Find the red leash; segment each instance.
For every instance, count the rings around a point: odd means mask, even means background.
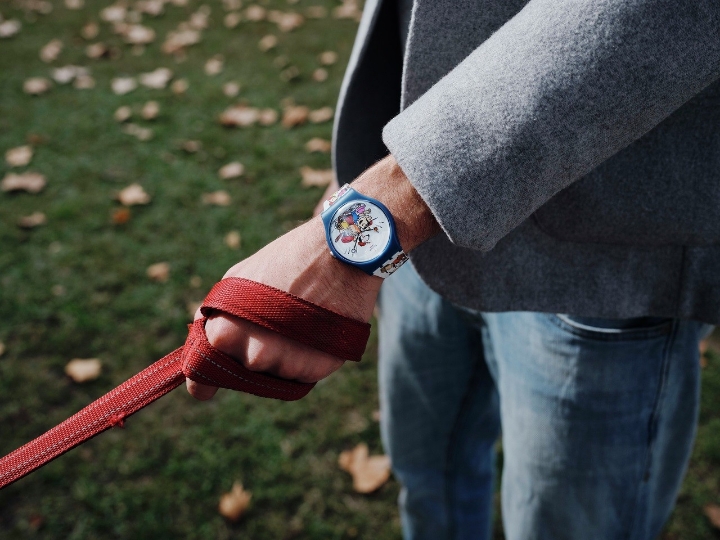
[[[290,401],[303,398],[315,385],[286,380],[248,370],[241,364],[212,346],[207,340],[204,328],[207,317],[220,312],[250,321],[319,350],[347,360],[360,361],[369,336],[370,325],[341,315],[278,289],[242,278],[227,278],[215,285],[201,307],[203,318],[192,323],[185,345],[172,352],[36,439],[0,459],[0,489],[12,483],[85,441],[114,426],[122,426],[125,419],[177,387],[188,378],[199,383],[241,391],[260,396]]]

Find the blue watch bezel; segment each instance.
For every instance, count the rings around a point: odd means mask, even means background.
[[[369,275],[378,275],[378,270],[394,255],[403,251],[396,233],[396,226],[392,215],[386,206],[376,199],[362,194],[346,185],[346,191],[326,207],[320,215],[324,226],[327,244],[333,257],[345,263],[358,268]],[[368,261],[360,262],[349,259],[343,256],[333,244],[330,229],[332,218],[338,207],[353,201],[366,201],[380,208],[386,215],[390,229],[390,233],[388,242],[384,249],[379,252],[378,256]]]

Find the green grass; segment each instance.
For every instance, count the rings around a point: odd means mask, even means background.
[[[23,12],[20,2],[0,0],[0,14],[23,21],[21,34],[0,42],[0,152],[32,140],[36,154],[27,168],[47,175],[48,186],[41,194],[0,193],[0,340],[8,349],[0,359],[0,454],[5,454],[43,432],[184,342],[189,303],[199,301],[226,269],[309,216],[322,190],[300,188],[299,166],[330,167],[329,155],[305,153],[303,146],[311,137],[331,138],[331,124],[305,125],[288,131],[279,125],[226,130],[217,123],[218,113],[236,101],[280,110],[283,98],[313,107],[334,106],[357,24],[351,20],[308,20],[302,28],[284,35],[270,22],[243,22],[235,29],[224,28],[222,3],[213,1],[210,27],[181,63],[159,51],[163,36],[201,5],[193,0],[185,8],[168,5],[163,16],[142,21],[155,29],[159,39],[138,57],[103,23],[99,38],[122,52],[118,59],[87,60],[79,29],[108,3],[88,0],[83,11],[69,11],[58,1],[49,16]],[[366,441],[374,454],[381,452],[378,424],[371,419],[377,406],[375,337],[362,364],[347,366],[321,384],[305,399],[289,405],[222,390],[213,401],[200,404],[178,389],[128,421],[126,429],[107,432],[0,493],[0,538],[237,538],[270,539],[399,538],[400,532],[395,502],[399,486],[392,480],[373,495],[354,494],[349,476],[336,466],[339,452]],[[716,405],[720,390],[720,355],[712,354],[704,371],[703,406],[697,446],[679,504],[665,535],[667,539],[717,539],[701,512],[703,504],[720,502],[720,414]],[[49,76],[50,68],[68,64],[88,65],[98,84],[92,91],[57,85],[47,94],[33,98],[22,93],[22,82],[30,76]],[[164,65],[191,83],[185,95],[141,88],[121,97],[110,92],[111,77],[143,73]],[[138,108],[150,98],[160,103],[162,113],[156,121],[132,120],[155,131],[153,139],[144,143],[122,132],[112,115],[121,104]],[[217,512],[218,498],[238,479],[254,494],[250,510],[238,524],[227,523]],[[117,190],[138,181],[153,198],[150,205],[133,207],[128,224],[113,224]],[[104,365],[100,379],[75,385],[63,374],[65,363],[74,358],[100,357]],[[315,83],[309,75],[318,65],[317,55],[326,49],[339,52],[327,82]],[[58,60],[49,66],[38,59],[38,50],[54,37],[66,43]],[[217,169],[234,159],[243,162],[247,172],[241,180],[218,180]],[[170,281],[156,284],[145,277],[146,266],[161,261],[171,263]],[[203,206],[201,194],[225,188],[234,202],[227,208]],[[283,55],[302,73],[296,82],[283,83],[273,59]],[[47,214],[48,224],[29,231],[16,227],[17,219],[36,210]],[[301,11],[308,5],[337,6],[334,0],[303,0],[297,5],[271,0],[266,7]],[[206,60],[217,53],[225,56],[225,70],[211,78],[202,71]],[[269,32],[279,36],[278,49],[261,54],[256,43]],[[239,80],[244,88],[235,100],[222,95],[222,82]],[[232,251],[222,240],[231,229],[242,232],[242,248]],[[181,141],[201,140],[203,149],[194,155],[181,151]],[[193,275],[200,278],[201,286],[190,286]],[[1,162],[0,176],[11,170]]]

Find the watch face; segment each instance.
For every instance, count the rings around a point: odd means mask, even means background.
[[[375,259],[381,255],[390,242],[391,233],[389,220],[385,212],[371,202],[357,199],[341,206],[334,214],[329,226],[329,236],[337,254],[351,262],[366,262]]]

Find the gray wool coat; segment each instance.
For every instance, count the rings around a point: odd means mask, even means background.
[[[720,3],[715,0],[415,0],[403,56],[396,0],[368,0],[341,92],[334,138],[334,163],[340,183],[348,182],[390,150],[445,232],[412,251],[412,262],[428,285],[453,302],[484,311],[530,310],[607,317],[670,316],[720,324]]]

